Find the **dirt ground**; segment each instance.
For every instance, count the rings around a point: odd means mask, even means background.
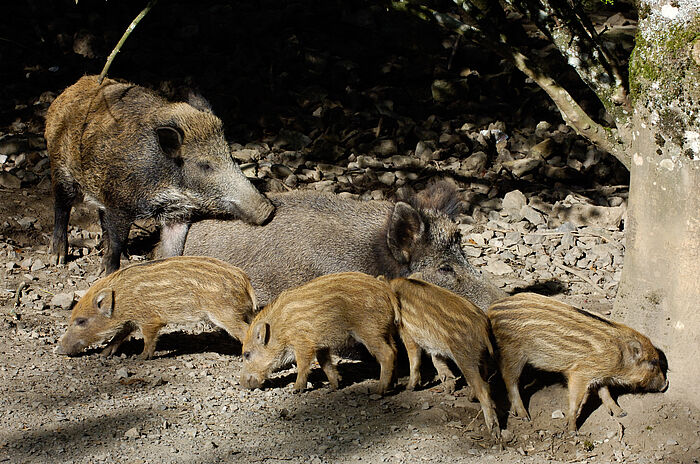
[[[61,357],[52,352],[69,319],[69,311],[49,305],[55,293],[87,289],[96,276],[100,255],[91,243],[97,231],[94,212],[82,204],[73,215],[71,242],[76,253],[67,267],[46,266],[48,238],[52,222],[49,182],[44,180],[32,190],[0,190],[0,218],[31,217],[37,219],[29,230],[6,229],[0,240],[3,273],[0,360],[0,462],[447,462],[513,463],[568,462],[692,463],[700,461],[700,413],[665,394],[622,394],[618,401],[628,415],[620,419],[609,416],[596,398],[589,399],[578,435],[569,433],[560,411],[566,411],[567,395],[560,378],[524,382],[524,396],[533,420],[528,423],[507,416],[501,407],[502,446],[486,432],[478,403],[470,402],[460,382],[453,394],[434,382],[415,392],[404,391],[408,373],[405,356],[400,359],[398,385],[390,395],[381,398],[371,393],[379,368],[369,357],[360,355],[342,361],[339,367],[345,383],[339,391],[331,391],[318,366],[311,377],[314,389],[297,395],[291,391],[295,369],[281,371],[264,390],[246,390],[239,386],[240,344],[204,323],[196,327],[168,327],[159,340],[156,359],[143,362],[136,357],[143,345],[138,337],[127,342],[120,357],[103,358],[95,348],[76,358]],[[583,294],[564,299],[602,313],[610,309],[610,301]],[[503,406],[504,391],[492,378],[495,399]],[[138,228],[132,234],[132,252],[145,232]],[[16,293],[23,281],[19,306],[15,308]],[[428,366],[423,378],[432,378]]]

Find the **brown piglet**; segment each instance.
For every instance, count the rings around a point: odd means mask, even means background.
[[[500,435],[498,421],[494,404],[491,397],[489,386],[482,376],[483,361],[494,354],[490,339],[489,321],[484,312],[468,300],[450,291],[417,278],[394,278],[389,284],[400,302],[398,330],[407,352],[410,366],[410,374],[408,389],[414,389],[420,381],[420,365],[422,349],[433,355],[433,358],[452,359],[457,365],[474,392],[481,405],[487,427],[496,437]]]
[[[589,391],[596,390],[602,402],[613,415],[624,416],[624,412],[611,396],[608,387],[615,386],[650,391],[664,391],[668,385],[665,373],[665,360],[647,337],[628,327],[547,297],[531,293],[522,293],[496,301],[491,306],[488,311],[499,355],[499,367],[508,392],[512,414],[529,419],[529,415],[523,404],[518,387],[519,378],[525,365],[529,364],[537,369],[564,374],[567,380],[569,401],[568,428],[573,432],[577,427],[577,420]]]
[[[144,348],[141,356],[146,360],[154,355],[158,331],[168,323],[189,323],[207,320],[227,331],[234,338],[242,340],[257,308],[255,295],[247,275],[238,268],[215,258],[201,257],[173,257],[129,266],[97,281],[78,302],[72,312],[68,329],[59,342],[56,352],[60,354],[76,355],[91,344],[112,338],[102,353],[108,356],[114,354],[121,343],[136,329],[140,329],[144,339]]]
[[[363,273],[347,272],[319,277],[303,285],[283,292],[271,303],[258,313],[249,328],[243,343],[243,367],[240,377],[240,384],[247,388],[260,388],[267,377],[276,369],[296,360],[298,371],[294,389],[300,391],[306,388],[310,365],[315,356],[329,380],[331,388],[338,389],[340,377],[331,357],[332,351],[344,347],[351,337],[362,343],[379,362],[381,369],[378,393],[383,395],[391,385],[397,349],[393,340],[397,307],[397,300],[387,283]]]

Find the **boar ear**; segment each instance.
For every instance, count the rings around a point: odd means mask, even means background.
[[[204,98],[199,92],[189,89],[187,96],[187,103],[189,104],[197,110],[213,114],[213,110],[211,105],[209,101]]]
[[[165,126],[156,128],[159,144],[164,153],[169,157],[178,157],[180,148],[182,144],[182,135],[180,131],[174,127]]]
[[[643,350],[642,344],[636,339],[628,340],[627,347],[628,351],[632,361],[634,362],[638,362],[642,356]]]
[[[110,288],[104,288],[98,292],[94,299],[94,304],[99,313],[106,317],[111,317],[113,312],[114,304],[114,291]]]
[[[398,202],[395,206],[390,219],[387,236],[387,244],[392,254],[397,261],[402,264],[407,264],[410,260],[412,251],[418,241],[422,238],[425,228],[424,222],[417,211],[409,205],[403,202]]]
[[[426,188],[410,199],[410,204],[415,208],[419,210],[432,210],[439,211],[447,215],[449,218],[454,219],[462,210],[462,203],[457,189],[455,185],[449,181],[445,180],[441,180],[433,182]]]
[[[256,326],[254,330],[254,337],[261,345],[265,346],[269,342],[270,330],[269,324],[265,322],[259,322]]]

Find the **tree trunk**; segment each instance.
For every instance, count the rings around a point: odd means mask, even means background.
[[[655,344],[665,352],[669,362],[670,393],[692,399],[700,408],[700,377],[697,370],[700,352],[700,162],[686,159],[673,159],[667,153],[660,155],[654,153],[656,146],[654,129],[637,124],[639,131],[634,144],[630,184],[628,218],[626,224],[626,253],[622,280],[615,303],[615,310],[618,317],[649,336]]]
[[[632,157],[628,216],[626,224],[626,252],[622,279],[615,303],[615,317],[649,336],[655,344],[665,352],[669,365],[669,394],[690,401],[700,408],[700,375],[698,369],[700,350],[700,124],[697,117],[700,112],[700,53],[699,17],[696,11],[673,8],[670,3],[664,7],[656,2],[641,1],[639,30],[636,47],[630,63],[630,80],[635,100],[630,153]]]

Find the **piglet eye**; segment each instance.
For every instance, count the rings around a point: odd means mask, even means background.
[[[85,318],[78,318],[75,320],[75,324],[80,327],[82,327],[86,325],[87,323],[87,319]]]
[[[245,359],[246,361],[250,359],[250,353],[249,351],[245,351],[243,354],[244,361]]]

